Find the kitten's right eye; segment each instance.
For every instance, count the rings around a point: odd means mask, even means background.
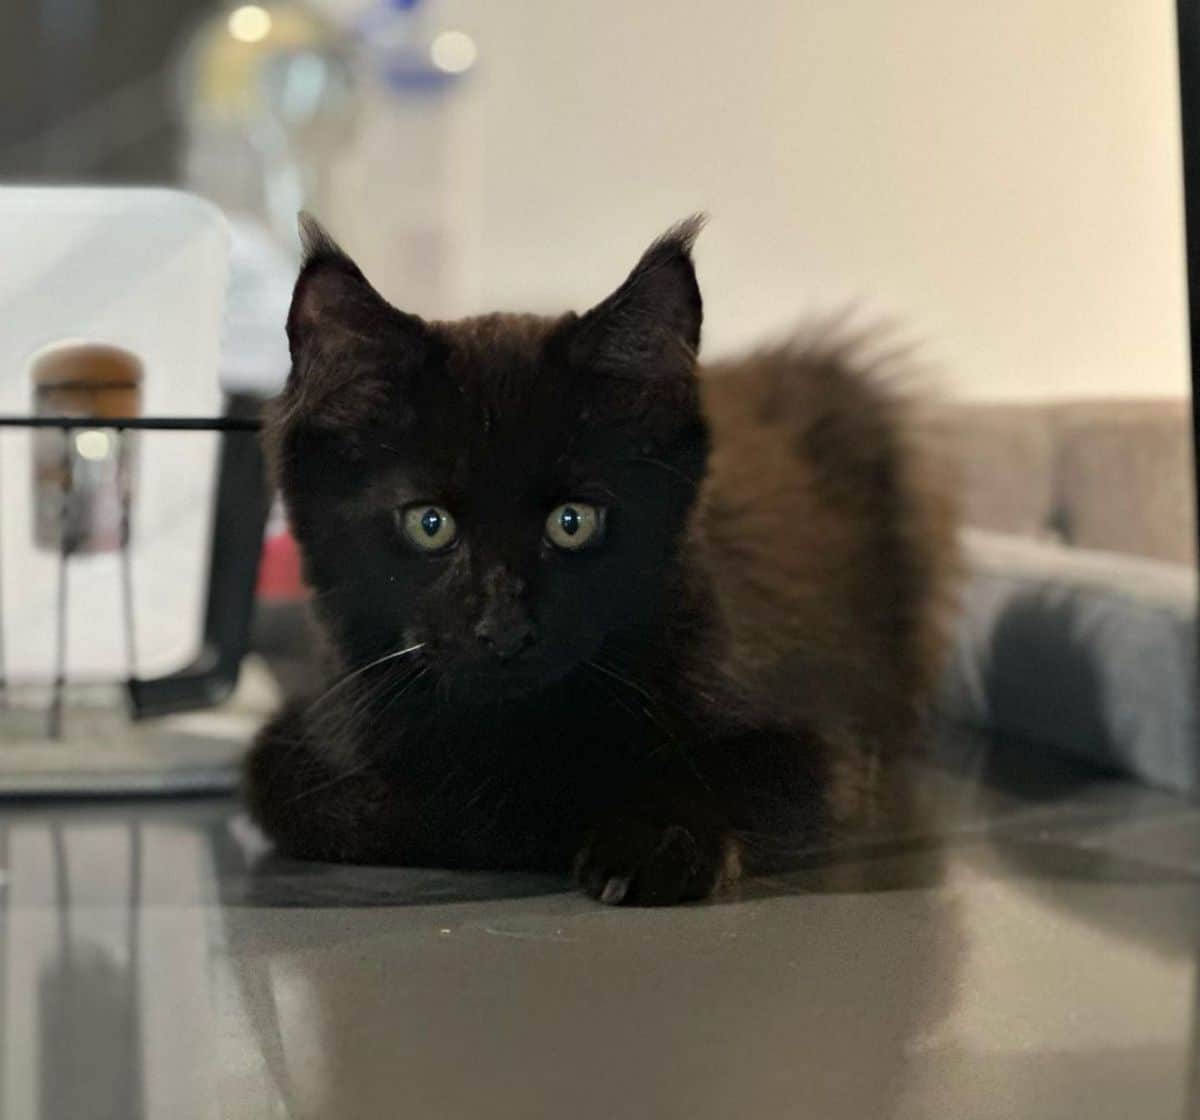
[[[546,538],[557,548],[564,551],[576,551],[599,542],[603,534],[605,512],[603,508],[581,502],[574,502],[561,505],[552,510],[545,523]]]
[[[417,503],[404,508],[398,513],[402,529],[411,543],[424,552],[439,552],[450,548],[457,539],[457,528],[453,517],[446,509],[433,505]]]

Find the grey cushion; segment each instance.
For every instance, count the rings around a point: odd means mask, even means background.
[[[963,535],[970,574],[943,700],[950,716],[1026,741],[1065,751],[1156,785],[1185,790],[1200,790],[1200,730],[1197,719],[1196,572],[1191,568],[1113,554],[1075,549],[973,530]]]

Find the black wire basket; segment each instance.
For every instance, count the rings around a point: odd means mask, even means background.
[[[225,786],[231,781],[230,762],[246,742],[245,724],[234,736],[223,735],[220,767],[206,767],[202,744],[213,739],[166,717],[217,709],[233,695],[250,641],[257,575],[270,501],[259,438],[261,399],[250,395],[227,395],[221,416],[0,415],[0,439],[14,430],[55,433],[61,453],[61,496],[52,515],[59,519],[52,562],[57,564],[52,673],[36,703],[29,700],[39,690],[22,687],[18,704],[6,667],[3,600],[0,596],[0,738],[6,747],[18,743],[62,743],[64,738],[90,742],[138,743],[143,759],[153,756],[163,764],[135,766],[146,789]],[[68,672],[68,624],[72,563],[87,550],[71,523],[78,463],[71,461],[82,438],[122,461],[126,447],[141,432],[211,432],[219,438],[200,646],[188,663],[161,676],[138,676],[134,585],[138,575],[131,545],[136,529],[130,500],[123,501],[115,549],[119,554],[118,588],[125,660],[108,682],[71,682]],[[0,775],[0,792],[88,792],[139,787],[126,765],[115,784],[98,779],[98,770],[89,765],[62,766],[59,780],[48,780],[40,762],[25,781],[11,751],[3,751],[0,760],[9,764]],[[68,716],[74,725],[72,735],[63,735]],[[174,772],[175,780],[163,783],[163,772]],[[114,692],[124,703],[113,704]]]

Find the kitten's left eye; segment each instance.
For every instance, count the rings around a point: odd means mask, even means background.
[[[591,544],[598,543],[602,536],[605,509],[581,502],[569,502],[556,507],[548,516],[545,525],[547,539],[557,548],[570,551],[577,550]]]
[[[417,503],[400,511],[400,518],[404,532],[411,542],[423,551],[436,552],[448,549],[457,538],[457,528],[453,517],[446,509],[437,506]]]

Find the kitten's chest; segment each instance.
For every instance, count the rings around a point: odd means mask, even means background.
[[[565,866],[577,850],[583,834],[639,777],[661,748],[661,729],[643,715],[633,719],[627,710],[582,702],[574,708],[537,711],[428,728],[420,747],[399,753],[383,769],[394,795],[395,815],[417,859],[426,851],[466,866]]]

